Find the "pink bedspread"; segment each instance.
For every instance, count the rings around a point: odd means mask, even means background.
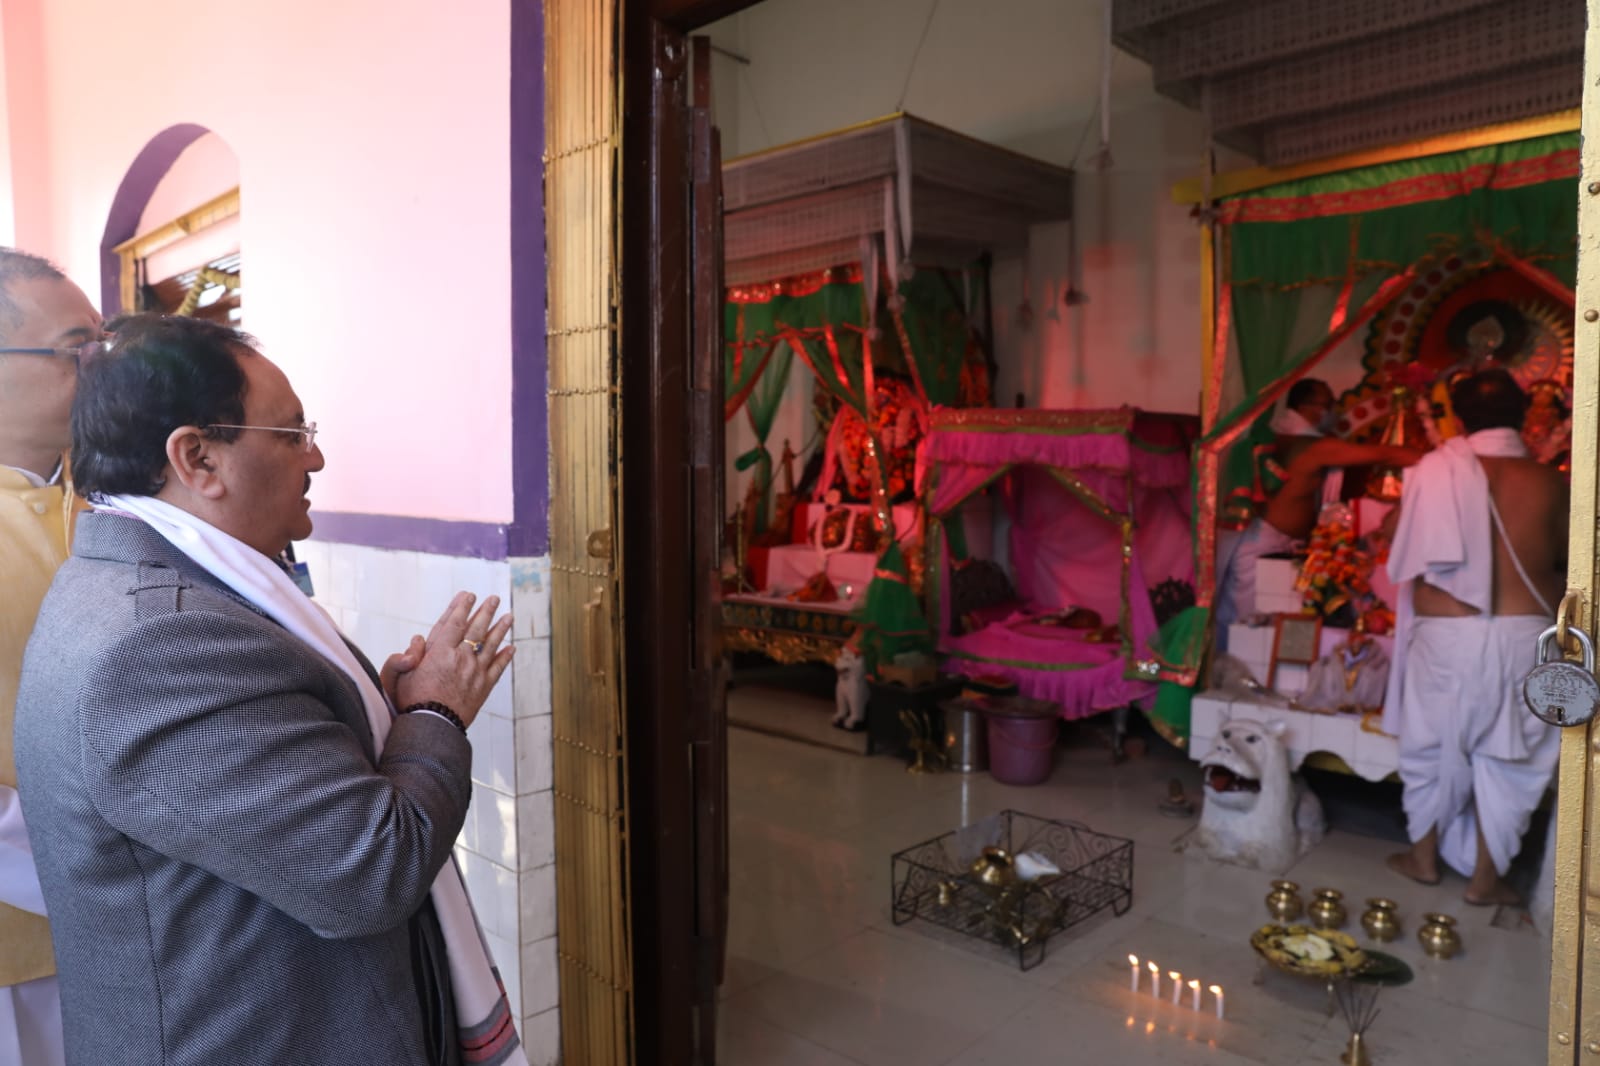
[[[992,624],[977,632],[960,636],[946,635],[940,647],[949,657],[947,667],[967,676],[1000,675],[1017,682],[1022,695],[1059,702],[1064,719],[1077,719],[1128,704],[1146,704],[1155,694],[1155,684],[1124,678],[1125,666],[1120,643],[1093,643],[1084,639],[1085,631],[1041,625],[1020,614],[1004,622]]]

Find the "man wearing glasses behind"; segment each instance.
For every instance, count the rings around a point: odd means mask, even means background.
[[[64,1063],[59,992],[45,908],[16,790],[12,727],[23,653],[41,602],[57,568],[67,556],[77,504],[62,462],[69,442],[69,417],[81,357],[95,353],[101,336],[101,318],[80,289],[45,259],[0,247],[0,1063],[52,1066]]]

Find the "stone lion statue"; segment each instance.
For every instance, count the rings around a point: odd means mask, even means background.
[[[865,728],[864,720],[868,695],[865,663],[856,641],[852,640],[842,648],[835,660],[837,676],[835,692],[836,712],[831,721],[831,725],[851,731],[859,731]]]
[[[1281,722],[1264,723],[1251,719],[1239,718],[1224,720],[1210,752],[1202,758],[1204,805],[1195,840],[1210,858],[1280,874],[1320,840],[1325,828],[1319,800],[1290,774],[1287,752],[1281,738],[1285,728]]]

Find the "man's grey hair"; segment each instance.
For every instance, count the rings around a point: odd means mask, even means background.
[[[16,282],[31,280],[65,280],[65,274],[47,259],[11,248],[0,246],[0,341],[5,339],[22,324],[22,313],[11,294],[12,287]]]

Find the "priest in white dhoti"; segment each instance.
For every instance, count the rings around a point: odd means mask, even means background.
[[[1492,369],[1465,379],[1452,388],[1452,401],[1468,435],[1448,440],[1408,472],[1387,570],[1399,593],[1394,655],[1385,705],[1384,730],[1398,736],[1406,818],[1413,848],[1390,859],[1391,868],[1422,883],[1438,883],[1440,860],[1469,879],[1464,899],[1471,904],[1517,903],[1517,896],[1502,880],[1555,770],[1560,733],[1528,713],[1521,698],[1521,681],[1536,662],[1538,637],[1551,623],[1564,576],[1567,493],[1561,474],[1530,459],[1519,433],[1527,399],[1506,372]]]
[[[12,729],[23,651],[53,574],[67,555],[76,501],[64,478],[63,454],[70,440],[69,417],[80,357],[94,351],[101,333],[100,317],[80,290],[45,260],[0,247],[0,574],[5,595],[0,600],[0,1065],[53,1066],[64,1063],[60,999],[50,932],[39,881],[16,789]]]

